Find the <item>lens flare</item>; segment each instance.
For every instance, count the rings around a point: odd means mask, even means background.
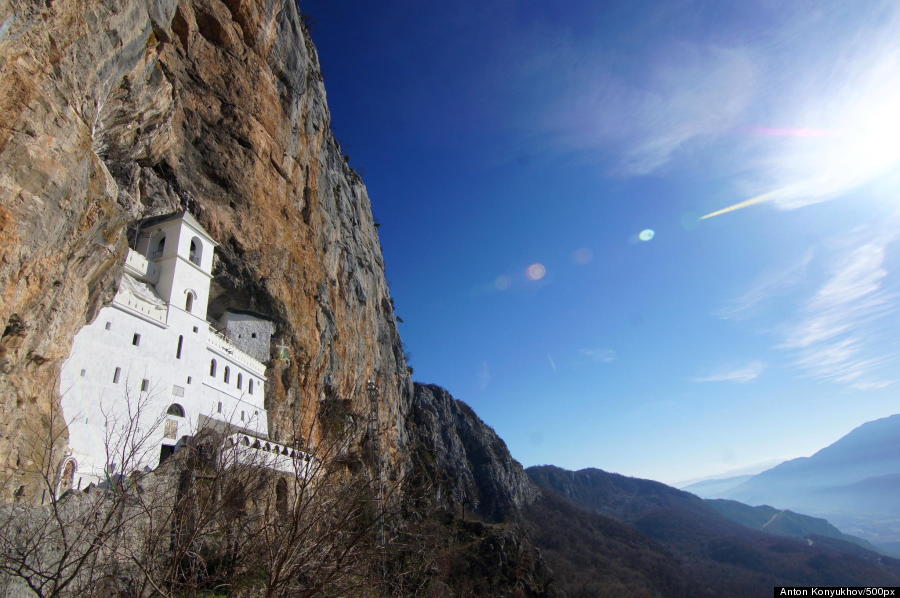
[[[511,277],[507,275],[500,275],[495,280],[494,285],[497,290],[503,291],[507,290],[511,287],[512,281]]]
[[[651,241],[655,236],[655,231],[652,229],[644,229],[638,234],[638,238],[640,241],[647,242]]]
[[[593,259],[594,256],[592,251],[587,248],[581,248],[574,251],[572,255],[572,258],[574,262],[580,265],[584,265],[590,263]]]
[[[530,280],[535,281],[542,279],[546,274],[546,268],[543,264],[539,263],[534,263],[527,267],[526,271],[526,275]]]

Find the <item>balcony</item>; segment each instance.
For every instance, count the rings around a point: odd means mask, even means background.
[[[134,250],[128,249],[125,263],[126,271],[131,275],[145,282],[156,283],[159,276],[159,270],[157,264],[148,261],[147,258]]]
[[[308,477],[313,471],[315,467],[313,457],[308,453],[263,439],[239,433],[230,435],[225,439],[223,458],[226,464],[254,465],[287,473],[296,474],[303,478]]]

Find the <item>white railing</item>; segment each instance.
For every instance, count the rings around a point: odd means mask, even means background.
[[[158,264],[149,262],[146,257],[133,250],[128,249],[125,264],[126,268],[135,276],[143,280],[154,283],[158,280]]]
[[[121,293],[115,296],[114,302],[146,316],[165,325],[166,323],[167,310],[166,307],[154,304],[140,300],[130,293]]]
[[[314,458],[308,453],[283,445],[243,433],[235,433],[226,437],[224,446],[225,450],[224,457],[226,461],[248,465],[256,465],[287,473],[295,473],[304,478],[308,476],[314,469]]]
[[[208,343],[209,347],[226,355],[236,362],[244,366],[253,373],[261,377],[265,377],[265,365],[235,346],[223,335],[210,325],[209,328]]]

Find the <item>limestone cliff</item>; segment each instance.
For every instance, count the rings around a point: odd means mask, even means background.
[[[186,207],[220,243],[215,271],[219,294],[212,307],[249,309],[272,316],[277,326],[272,345],[284,347],[269,368],[266,403],[277,439],[292,441],[297,424],[311,421],[322,399],[350,398],[354,410],[366,410],[365,380],[377,380],[382,444],[394,464],[405,443],[404,422],[412,392],[385,277],[381,250],[365,186],[347,162],[333,136],[318,58],[293,0],[8,0],[0,4],[0,330],[0,467],[17,478],[6,482],[6,490],[29,493],[29,484],[17,472],[29,468],[49,416],[59,404],[58,372],[75,334],[112,295],[133,225],[141,218]]]
[[[428,477],[438,503],[449,509],[458,504],[488,521],[498,522],[513,518],[519,510],[537,500],[539,491],[529,478],[520,464],[512,458],[503,440],[463,402],[455,399],[444,389],[435,385],[416,384],[413,403],[409,418],[408,431],[413,458],[417,461],[416,472]]]

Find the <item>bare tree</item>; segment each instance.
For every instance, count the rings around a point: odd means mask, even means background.
[[[63,449],[65,445],[66,426],[59,408],[54,407],[34,427],[32,437],[38,439],[25,451],[29,472],[41,485],[42,505],[14,504],[0,506],[0,572],[23,583],[38,597],[53,597],[78,594],[84,596],[94,595],[103,584],[108,572],[102,557],[109,539],[116,536],[128,523],[125,508],[129,499],[124,487],[127,479],[113,474],[100,486],[93,486],[90,492],[66,492],[71,480],[65,477],[71,473]],[[124,471],[135,470],[145,457],[149,441],[154,432],[154,422],[135,425],[151,400],[150,393],[141,393],[136,397],[125,391],[128,417],[125,422],[107,418],[105,444],[108,456],[115,456]]]
[[[319,402],[317,416],[290,430],[291,443],[279,443],[253,435],[239,424],[202,417],[200,427],[179,442],[181,449],[150,473],[145,471],[149,459],[158,448],[158,431],[165,417],[149,392],[133,396],[124,393],[125,408],[105,413],[105,445],[109,473],[104,481],[82,490],[72,490],[62,451],[65,425],[56,410],[39,426],[45,436],[33,448],[32,462],[37,464],[46,500],[44,506],[8,505],[0,508],[0,573],[18,581],[39,597],[80,596],[180,597],[212,592],[268,597],[299,597],[416,595],[433,557],[417,551],[432,542],[404,523],[410,514],[403,511],[406,480],[385,478],[369,432],[363,430],[364,417],[352,411],[350,400],[333,399]]]

